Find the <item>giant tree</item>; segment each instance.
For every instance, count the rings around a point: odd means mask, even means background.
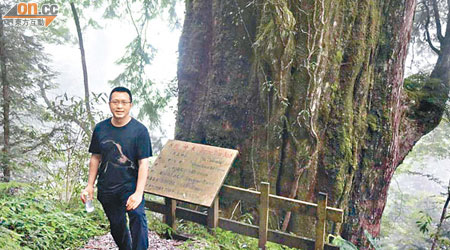
[[[329,232],[339,233],[359,245],[365,245],[364,230],[377,237],[391,177],[396,168],[420,137],[432,130],[440,121],[449,86],[428,81],[405,92],[403,86],[403,71],[415,5],[415,0],[376,1],[372,0],[345,0],[341,1],[319,0],[298,1],[290,0],[240,0],[224,1],[198,0],[186,2],[185,21],[179,47],[178,83],[179,93],[176,138],[191,141],[238,149],[240,154],[227,179],[227,183],[248,188],[258,188],[260,181],[270,181],[271,193],[314,202],[319,191],[328,193],[330,206],[339,207],[345,210],[344,225],[330,225]],[[308,235],[312,221],[302,215],[279,212],[280,220],[276,227]]]

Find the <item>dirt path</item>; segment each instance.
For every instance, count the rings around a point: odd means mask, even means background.
[[[115,243],[110,233],[102,236],[97,236],[91,239],[84,247],[78,250],[90,250],[94,249],[99,250],[119,250]],[[179,250],[178,246],[184,243],[183,242],[172,240],[161,239],[155,232],[149,231],[148,235],[149,237],[149,249],[170,250]]]

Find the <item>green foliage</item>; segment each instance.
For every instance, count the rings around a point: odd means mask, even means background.
[[[147,215],[148,225],[148,229],[151,231],[153,231],[160,235],[165,235],[167,232],[170,236],[172,234],[173,230],[171,227],[166,224],[162,222],[162,216],[158,214],[151,212],[147,212],[146,215]]]
[[[42,189],[36,185],[28,185],[13,183],[0,183],[0,190],[2,190],[0,198],[0,236],[0,249],[13,249],[14,246],[21,246],[14,249],[64,249],[79,247],[84,244],[91,236],[103,234],[107,231],[107,221],[101,209],[96,209],[97,212],[86,214],[82,205],[79,201],[69,209],[59,203],[57,198],[48,190]]]
[[[21,235],[15,232],[4,227],[0,227],[0,249],[31,249],[27,247],[21,247],[20,243],[19,245]]]
[[[431,78],[428,73],[420,72],[405,78],[403,85],[406,93],[410,99],[414,107],[414,111],[409,114],[415,118],[421,118],[426,117],[429,112],[445,108],[445,104],[448,96],[447,95],[445,84],[439,79]]]
[[[73,194],[80,191],[87,181],[88,171],[88,160],[90,155],[87,151],[91,135],[91,128],[89,124],[86,110],[83,98],[75,97],[69,97],[66,94],[56,97],[51,103],[47,100],[49,106],[48,119],[58,125],[60,129],[50,141],[51,143],[45,148],[39,152],[39,158],[43,163],[34,171],[43,175],[44,184],[47,188],[58,191],[60,199],[65,202],[69,202],[74,197]],[[93,107],[98,107],[107,102],[107,95],[104,93],[97,94],[91,93],[90,103],[93,116],[97,121],[105,119],[105,115]]]
[[[403,85],[406,91],[416,91],[421,89],[426,83],[429,77],[429,74],[422,72],[415,74],[408,77],[404,79],[404,83]]]
[[[46,42],[56,44],[62,44],[69,43],[76,44],[78,43],[78,39],[75,34],[72,34],[69,27],[75,27],[73,13],[71,9],[70,3],[74,3],[79,19],[82,31],[89,27],[96,29],[102,28],[98,21],[92,13],[102,7],[103,1],[99,0],[95,1],[77,0],[45,0],[38,3],[41,4],[58,4],[58,16],[48,27],[39,30]]]
[[[420,231],[420,232],[425,234],[429,232],[431,230],[429,229],[432,223],[432,218],[428,214],[423,211],[420,211],[421,216],[419,220],[416,221],[416,224]]]
[[[340,236],[332,236],[332,244],[337,246],[340,247],[341,250],[356,250],[358,249],[355,245],[348,241],[344,239]]]
[[[139,1],[141,2],[132,1],[130,6],[130,1],[122,0],[106,0],[105,2],[106,8],[103,16],[106,18],[115,18],[126,19],[131,18],[137,20],[139,25],[157,17],[161,16],[166,13],[169,13],[168,20],[173,28],[179,28],[180,24],[176,14],[175,7],[176,3],[180,0],[160,0],[162,1],[147,0]],[[132,13],[138,14],[138,17],[131,17]]]
[[[368,240],[370,244],[370,245],[373,249],[377,250],[381,249],[381,248],[379,244],[378,239],[376,239],[366,230],[364,230],[364,234]]]
[[[445,247],[443,246],[449,247],[450,245],[450,239],[448,233],[448,232],[443,234],[439,231],[443,229],[438,230],[437,227],[433,224],[433,220],[431,216],[427,213],[423,211],[419,211],[420,216],[419,220],[416,221],[416,224],[422,234],[430,240],[434,241],[435,239],[437,243],[438,248],[440,246]]]
[[[192,238],[179,247],[181,249],[225,249],[237,249],[235,250],[244,249],[258,249],[258,240],[254,238],[249,237],[238,234],[219,228],[210,231],[205,227],[196,223],[180,220],[177,225],[177,231],[181,232],[188,235]],[[149,229],[156,232],[160,235],[165,235],[168,231],[169,235],[173,233],[172,229],[167,225],[161,222],[161,216],[151,212],[147,213]],[[287,249],[291,249],[291,248],[281,245],[269,242],[267,244],[267,249],[276,250]]]
[[[4,129],[8,123],[10,129],[9,135],[5,135],[9,138],[9,145],[4,145],[7,149],[7,154],[0,154],[2,167],[12,169],[13,175],[22,170],[24,166],[31,165],[36,162],[37,154],[38,149],[47,143],[49,139],[56,129],[51,126],[44,126],[45,120],[45,108],[40,99],[38,84],[44,82],[51,85],[54,73],[48,66],[48,55],[43,52],[44,48],[40,41],[40,35],[25,27],[4,26],[1,45],[3,50],[0,71],[6,69],[2,72],[1,87],[5,87],[8,91],[4,93],[0,99],[0,119],[3,123],[0,127],[1,135],[4,136]],[[6,13],[15,3],[10,0],[0,4],[0,13]],[[5,115],[5,104],[9,104],[8,116]],[[26,153],[27,157],[23,157]]]
[[[395,175],[393,184],[389,191],[389,198],[382,219],[380,236],[382,245],[384,249],[428,249],[431,245],[431,240],[436,231],[436,224],[432,222],[438,221],[441,215],[443,203],[445,202],[445,197],[433,195],[433,193],[438,193],[440,189],[439,185],[433,184],[431,180],[424,180],[424,178],[429,178],[429,175],[413,175],[402,172]],[[439,239],[442,243],[448,239],[450,228],[448,223],[443,223]],[[422,172],[420,164],[412,164],[413,170],[418,173]],[[437,171],[433,175],[439,175],[442,170],[442,168],[432,168]],[[416,162],[426,163],[426,161],[417,159]],[[401,168],[405,167],[402,164]]]
[[[333,245],[340,247],[341,250],[358,250],[358,248],[352,243],[346,240],[340,236],[330,235],[329,236],[330,240]],[[365,230],[364,233],[364,234],[368,240],[370,245],[372,249],[378,250],[381,249],[381,248],[377,240],[372,237],[372,235]]]
[[[207,229],[207,228],[198,224],[190,222],[184,222],[179,225],[179,230],[186,233],[190,235],[194,235],[194,239],[187,242],[183,245],[182,249],[225,249],[257,249],[258,243],[256,239],[244,236],[237,234],[218,228],[214,229],[210,234]],[[274,245],[270,244],[272,246],[268,246],[268,249],[283,249],[281,248],[273,248]]]
[[[136,37],[127,45],[125,54],[115,63],[124,67],[124,71],[109,83],[114,86],[125,86],[129,88],[136,97],[135,102],[140,109],[138,115],[139,119],[148,121],[151,128],[159,127],[160,114],[168,104],[171,98],[175,96],[175,92],[169,90],[174,87],[175,81],[171,81],[163,90],[159,89],[146,73],[146,67],[151,64],[156,52],[155,48],[148,42],[147,30],[151,21],[159,17],[163,17],[167,12],[169,23],[174,27],[179,27],[179,22],[176,15],[175,6],[178,0],[166,0],[160,1],[146,0],[139,2],[133,2],[118,0],[109,0],[104,16],[107,18],[119,18],[129,20],[133,25],[136,32]]]

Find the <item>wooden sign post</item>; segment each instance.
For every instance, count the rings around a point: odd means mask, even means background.
[[[223,148],[175,140],[169,140],[150,169],[147,184],[145,190],[146,192],[161,196],[166,197],[166,222],[174,229],[175,215],[174,207],[175,200],[183,201],[208,207],[210,214],[208,220],[211,227],[216,227],[218,224],[218,200],[216,197],[233,162],[237,156],[238,152],[237,150]]]

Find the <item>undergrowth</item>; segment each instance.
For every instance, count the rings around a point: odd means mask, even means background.
[[[108,230],[108,223],[101,209],[97,209],[93,212],[89,214],[86,213],[82,204],[79,200],[75,200],[70,203],[66,204],[60,202],[56,194],[52,194],[51,190],[45,190],[39,186],[35,185],[10,182],[12,183],[0,183],[0,249],[8,250],[27,249],[77,249],[86,243],[88,239],[96,235],[100,235],[105,234]],[[96,204],[98,208],[101,205]]]
[[[197,249],[226,250],[253,249],[258,249],[258,240],[250,237],[238,234],[219,228],[213,230],[209,230],[205,227],[196,223],[180,220],[177,224],[177,231],[189,236],[191,238],[178,248],[185,250]],[[163,235],[168,231],[170,235],[173,231],[165,224],[161,220],[161,216],[159,216],[154,213],[148,213],[149,229],[157,232],[158,234]],[[274,243],[268,242],[265,249],[275,250],[292,249],[288,247]]]

